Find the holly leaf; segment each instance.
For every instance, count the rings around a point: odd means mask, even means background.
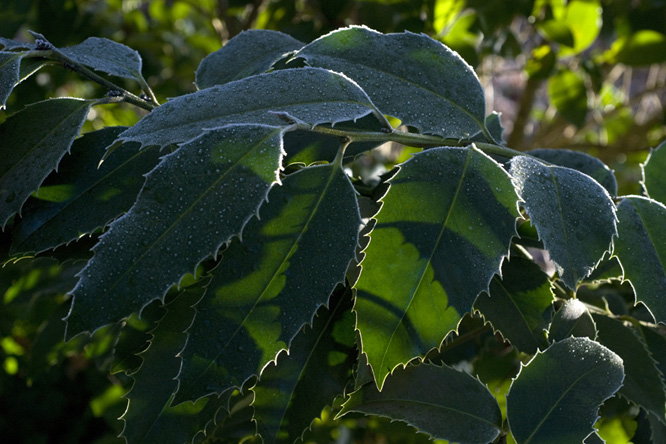
[[[318,417],[324,407],[331,405],[336,397],[343,394],[346,386],[351,379],[356,359],[354,325],[354,320],[351,312],[352,300],[350,292],[346,292],[332,304],[330,309],[323,308],[318,311],[311,328],[305,327],[292,341],[288,354],[283,352],[263,370],[260,381],[251,389],[255,395],[253,404],[255,412],[254,418],[264,443],[284,442],[294,443],[310,425],[314,418]]]
[[[517,198],[509,177],[500,165],[473,146],[466,148],[433,148],[420,153],[400,166],[400,170],[390,181],[390,188],[384,198],[362,262],[362,272],[356,285],[357,297],[354,310],[357,315],[357,328],[360,332],[363,352],[367,355],[379,389],[388,374],[400,364],[404,364],[438,346],[447,333],[455,329],[464,312],[470,311],[479,292],[487,291],[493,275],[499,271],[503,257],[507,255],[511,238],[516,234]]]
[[[351,394],[338,415],[340,417],[352,412],[358,412],[368,415],[378,415],[407,423],[433,438],[442,439],[461,444],[485,444],[494,441],[501,431],[502,419],[499,405],[487,388],[477,379],[465,373],[446,366],[420,364],[411,366],[398,370],[388,377],[381,393],[374,384],[368,384]]]
[[[666,323],[666,308],[664,304],[664,297],[666,293],[666,206],[654,200],[638,196],[626,196],[618,205],[618,237],[614,243],[614,254],[618,259],[622,268],[624,279],[629,281],[634,290],[636,301],[644,303],[657,322]]]
[[[165,146],[174,143],[181,143],[194,138],[207,129],[233,124],[253,123],[280,126],[287,126],[291,120],[305,122],[311,125],[355,120],[372,113],[381,121],[385,122],[383,115],[377,110],[363,91],[345,76],[318,68],[303,68],[278,71],[246,78],[178,97],[158,107],[132,127],[121,134],[119,140],[126,142],[135,141],[145,145]]]
[[[78,63],[98,71],[104,72],[113,76],[136,80],[142,84],[146,83],[141,74],[142,66],[142,61],[138,51],[132,49],[124,45],[105,38],[91,37],[77,45],[56,50]]]
[[[196,72],[196,84],[199,89],[203,89],[262,73],[267,71],[280,59],[304,46],[304,44],[288,35],[277,31],[256,29],[244,31],[229,40],[221,49],[210,54],[202,60]]]
[[[0,156],[3,160],[0,164],[0,226],[4,227],[9,218],[19,211],[32,192],[36,191],[48,174],[55,169],[62,158],[69,150],[74,140],[78,136],[92,103],[91,101],[65,98],[67,99],[53,99],[35,103],[12,115],[0,126]]]
[[[573,169],[557,166],[548,166],[533,158],[524,155],[512,158],[510,172],[514,180],[514,184],[532,224],[536,227],[539,236],[554,263],[561,278],[568,287],[574,289],[580,281],[589,275],[609,249],[613,236],[617,233],[615,207],[608,192],[592,178]]]
[[[624,375],[622,359],[609,349],[590,339],[571,337],[562,341],[554,343],[543,352],[538,352],[527,365],[523,366],[511,385],[507,398],[507,417],[512,434],[518,444],[555,444],[581,442],[593,432],[599,406],[622,386]]]
[[[208,294],[198,307],[199,315],[191,329],[188,343],[182,354],[184,361],[176,402],[198,398],[212,392],[221,393],[232,387],[241,387],[252,375],[257,375],[281,350],[285,350],[304,324],[310,324],[319,306],[325,305],[337,284],[344,282],[346,270],[355,253],[361,221],[356,201],[356,193],[337,159],[336,163],[305,168],[286,177],[282,185],[272,190],[257,219],[252,219],[244,229],[242,242],[233,241],[225,251],[222,262],[214,271]]]
[[[366,27],[354,26],[334,31],[310,43],[296,53],[293,58],[303,58],[308,65],[320,67],[343,73],[356,81],[384,113],[400,119],[404,125],[412,126],[425,133],[457,138],[466,138],[482,130],[492,140],[485,126],[485,98],[483,90],[474,71],[459,55],[440,43],[423,34],[415,34],[408,32],[397,34],[382,34]]]
[[[282,128],[256,125],[233,125],[210,131],[163,158],[162,162],[148,174],[145,184],[130,211],[112,223],[108,231],[94,248],[95,254],[80,275],[80,281],[72,292],[74,301],[67,319],[69,336],[84,331],[93,331],[101,326],[140,310],[151,301],[162,297],[171,285],[178,283],[185,274],[193,272],[198,263],[217,252],[233,236],[238,234],[266,197],[269,189],[277,181],[282,155]]]
[[[666,140],[655,149],[650,151],[650,153],[644,164],[641,164],[643,179],[641,183],[644,191],[647,196],[666,205],[666,180],[663,173],[666,168]]]
[[[555,341],[560,341],[571,336],[578,337],[587,337],[595,341],[597,334],[596,326],[591,314],[583,302],[577,299],[571,299],[566,301],[562,307],[557,311],[550,326],[548,335],[550,340]]]
[[[494,276],[490,284],[490,292],[479,295],[474,304],[474,308],[480,311],[484,318],[510,342],[521,351],[532,354],[539,348],[544,349],[547,345],[545,332],[547,328],[546,315],[550,313],[554,297],[548,276],[532,261],[522,257],[516,256],[503,263],[501,276]]]
[[[20,52],[10,52],[0,51],[0,109],[4,109],[7,100],[13,89],[20,81],[20,71],[21,61],[25,54]]]
[[[144,176],[159,162],[159,153],[157,149],[138,150],[137,144],[127,144],[120,147],[99,166],[100,161],[105,153],[105,147],[112,143],[124,127],[109,127],[101,130],[89,133],[74,141],[70,156],[65,157],[60,164],[58,172],[54,172],[47,178],[34,196],[30,197],[23,208],[22,217],[15,225],[10,255],[20,252],[40,252],[65,244],[108,224],[112,220],[129,210],[134,203],[144,181]]]

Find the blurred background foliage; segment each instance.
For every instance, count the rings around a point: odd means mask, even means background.
[[[31,42],[27,29],[40,32],[58,47],[74,45],[91,36],[106,37],[138,50],[144,61],[143,73],[160,102],[195,90],[194,73],[201,59],[247,28],[280,30],[306,43],[337,28],[351,24],[364,24],[381,32],[422,31],[458,51],[476,71],[487,93],[488,111],[501,111],[507,145],[523,151],[541,147],[581,150],[598,157],[616,171],[620,194],[639,193],[640,165],[651,149],[666,138],[666,0],[280,0],[0,0],[0,36]],[[81,263],[58,260],[58,251],[50,256],[7,264],[0,270],[0,435],[5,443],[119,443],[120,420],[126,402],[122,397],[131,384],[127,374],[140,365],[136,344],[144,344],[151,321],[132,319],[125,325],[110,326],[89,337],[63,344],[64,317],[68,309],[67,291],[73,287]],[[436,360],[458,366],[476,374],[502,397],[521,357],[479,320],[469,316],[460,332],[470,340],[456,342],[456,349],[443,351]],[[412,443],[428,441],[406,426],[375,418],[350,418],[336,423],[325,410],[305,439],[312,442],[377,442]],[[0,117],[0,122],[29,103],[56,96],[101,97],[106,91],[60,67],[51,65],[17,87]],[[609,443],[640,442],[642,419],[628,415],[630,408],[609,405],[620,413],[597,425]],[[144,114],[126,105],[95,106],[84,129],[88,131],[111,125],[132,125]],[[359,168],[389,167],[405,159],[406,152],[389,145],[364,158]],[[236,442],[249,431],[234,421],[222,419],[210,442]],[[630,305],[634,297],[618,284],[607,289],[619,302]],[[84,252],[93,244],[77,243]]]

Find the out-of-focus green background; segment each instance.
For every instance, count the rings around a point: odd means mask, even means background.
[[[488,111],[500,111],[508,145],[521,151],[543,147],[582,150],[600,158],[616,171],[620,194],[639,193],[640,167],[651,149],[666,138],[666,0],[299,0],[157,0],[0,0],[0,37],[31,41],[28,29],[44,34],[56,47],[74,45],[92,36],[109,38],[138,50],[143,59],[143,74],[161,102],[195,90],[194,73],[201,59],[247,28],[279,30],[307,43],[330,31],[351,24],[363,24],[382,32],[422,31],[458,51],[476,71],[486,91]],[[73,285],[81,265],[44,257],[36,261],[20,261],[0,268],[0,442],[17,443],[119,443],[120,420],[126,402],[121,397],[131,382],[110,357],[112,335],[103,329],[94,337],[63,344],[63,322],[69,303],[65,294]],[[50,66],[17,87],[0,116],[0,122],[29,103],[57,96],[100,97],[106,92],[90,82],[58,66]],[[307,438],[315,442],[426,442],[406,426],[377,419],[366,420],[362,429],[355,423],[334,423],[327,415]],[[95,106],[84,129],[88,131],[111,125],[132,125],[144,114],[129,105]],[[610,444],[630,442],[632,425],[618,425],[604,434]],[[400,150],[390,147],[377,151],[375,161],[389,164],[403,159]],[[126,88],[137,91],[139,87],[128,82]]]

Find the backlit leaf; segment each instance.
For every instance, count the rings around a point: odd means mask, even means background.
[[[619,259],[623,272],[623,278],[629,281],[634,290],[637,302],[643,302],[651,312],[657,322],[666,323],[666,307],[663,300],[666,295],[666,205],[647,198],[636,196],[627,196],[618,205],[618,237],[614,243],[614,255]]]
[[[478,379],[449,367],[421,364],[398,370],[387,378],[383,389],[380,393],[374,384],[366,385],[352,394],[338,416],[342,416],[350,412],[359,412],[369,415],[378,415],[405,422],[434,438],[442,439],[461,444],[486,444],[493,441],[501,431],[502,418],[497,402],[488,390]]]
[[[138,150],[138,144],[128,144],[120,147],[97,168],[107,146],[113,142],[124,127],[109,127],[85,135],[73,142],[70,156],[65,157],[59,166],[58,172],[52,173],[42,184],[35,196],[28,199],[22,211],[22,217],[15,226],[11,253],[24,252],[39,252],[67,243],[108,223],[131,208],[144,181],[144,176],[159,162],[159,153],[157,149]]]
[[[547,162],[556,165],[573,169],[588,175],[595,180],[606,189],[611,196],[617,196],[617,181],[611,169],[598,159],[585,153],[577,151],[562,149],[536,149],[526,153],[530,155],[546,161]]]
[[[253,405],[255,410],[254,418],[264,443],[284,442],[293,443],[321,412],[323,408],[331,404],[336,397],[342,395],[347,384],[351,379],[356,357],[354,326],[354,320],[351,311],[351,293],[346,291],[329,310],[321,308],[314,320],[312,328],[307,327],[296,336],[292,342],[288,354],[281,351],[275,362],[271,362],[263,371],[259,381],[252,390],[255,394]]]
[[[562,307],[557,311],[550,326],[548,336],[551,341],[561,341],[571,336],[578,337],[587,337],[595,341],[597,335],[596,326],[590,313],[584,303],[577,299],[571,299],[566,301]]]
[[[36,103],[27,107],[8,118],[0,127],[0,192],[0,227],[4,227],[7,221],[14,213],[18,212],[31,193],[35,191],[50,172],[54,170],[63,156],[68,152],[74,140],[78,135],[87,115],[92,102],[68,98],[66,99],[54,99]]]
[[[20,67],[22,58],[24,57],[24,53],[16,52],[8,52],[0,51],[0,110],[5,108],[6,101],[14,87],[19,83]]]
[[[58,51],[62,53],[77,63],[84,65],[95,70],[104,72],[111,75],[124,78],[132,79],[142,82],[143,78],[141,73],[142,65],[142,61],[138,52],[124,45],[105,38],[91,37],[77,45],[58,49]]]
[[[378,112],[365,93],[354,83],[342,75],[317,68],[304,68],[278,71],[246,78],[225,84],[212,87],[173,99],[154,110],[135,125],[120,135],[122,141],[138,141],[143,145],[165,145],[184,142],[196,137],[204,130],[230,124],[255,123],[273,125],[288,125],[277,113],[283,113],[312,125],[358,119],[369,114],[374,114],[383,121],[383,116]]]
[[[377,385],[381,388],[386,377],[394,368],[437,347],[445,336],[456,327],[462,315],[470,309],[479,292],[486,291],[494,274],[499,272],[503,257],[507,255],[510,241],[515,234],[515,221],[518,214],[516,204],[517,197],[508,176],[501,166],[472,145],[467,148],[433,148],[418,154],[400,166],[399,172],[392,178],[368,246],[362,264],[362,273],[356,285],[357,297],[354,310],[357,314],[357,328],[361,335],[362,349],[373,369]]]
[[[566,119],[578,127],[580,127],[584,124],[588,109],[587,98],[587,91],[584,79],[579,72],[568,70],[563,70],[550,77],[548,81],[548,92],[550,100],[560,114]]]
[[[201,298],[205,290],[200,284],[184,291],[165,307],[166,312],[152,332],[152,338],[149,348],[141,354],[143,361],[141,368],[133,374],[134,384],[126,397],[128,401],[127,409],[121,419],[125,422],[122,434],[129,443],[165,443],[162,439],[161,424],[168,415],[169,402],[178,385],[176,378],[179,373],[182,359],[176,355],[184,348],[187,337],[186,331],[193,321],[196,312],[194,307]]]
[[[523,201],[522,205],[525,209],[556,266],[560,277],[569,288],[575,288],[579,281],[587,277],[609,249],[613,237],[616,233],[615,207],[607,191],[590,177],[573,169],[556,166],[547,166],[536,159],[525,156],[518,156],[511,160],[511,172],[517,192]]]
[[[473,307],[480,311],[484,318],[510,342],[521,351],[532,354],[536,352],[537,348],[545,348],[547,344],[545,334],[547,327],[546,319],[553,301],[553,294],[548,276],[533,261],[517,256],[503,262],[501,278],[497,275],[490,281],[490,294],[483,293],[479,295]]]
[[[255,29],[242,32],[227,42],[223,48],[206,56],[201,62],[196,72],[196,83],[199,89],[208,88],[215,85],[219,85],[268,71],[274,63],[290,52],[300,49],[304,44],[288,35],[277,31]]]
[[[582,442],[593,430],[599,406],[620,388],[624,379],[623,363],[620,357],[602,345],[587,338],[576,338],[572,337],[553,344],[543,352],[538,352],[527,365],[523,367],[513,382],[507,397],[507,417],[513,436],[518,444],[556,444]]]
[[[655,149],[651,151],[645,163],[641,165],[643,174],[643,179],[642,181],[643,189],[647,196],[666,205],[666,178],[664,172],[666,169],[666,142],[664,142]]]
[[[217,252],[220,247],[238,233],[264,200],[272,184],[276,182],[282,155],[282,128],[254,125],[237,125],[217,129],[206,133],[163,158],[162,162],[150,172],[135,204],[127,214],[112,223],[109,230],[94,248],[95,254],[81,274],[80,281],[72,293],[74,300],[68,319],[68,335],[94,329],[138,311],[152,300],[161,298],[170,286],[180,281],[181,277],[193,271],[199,262]]]
[[[626,376],[623,384],[618,393],[660,418],[665,418],[666,396],[664,390],[664,384],[656,363],[650,355],[646,346],[640,339],[632,327],[627,326],[621,321],[602,314],[594,314],[593,318],[597,326],[598,334],[597,338],[600,343],[615,352],[624,362],[624,367]]]
[[[355,253],[361,220],[357,208],[355,191],[337,159],[337,163],[306,168],[286,177],[282,186],[273,188],[259,214],[260,218],[251,220],[243,230],[242,243],[234,240],[224,252],[221,264],[212,272],[213,278],[206,296],[199,305],[197,320],[191,328],[189,341],[183,353],[184,362],[177,402],[198,398],[212,392],[220,393],[231,387],[241,387],[248,378],[259,373],[280,351],[288,348],[290,342],[304,324],[311,323],[318,306],[326,304],[336,284],[344,282],[346,270]]]
[[[468,137],[485,128],[485,97],[477,76],[472,69],[459,55],[440,43],[422,34],[405,33],[385,35],[365,27],[354,26],[334,31],[314,41],[296,53],[294,57],[304,58],[309,65],[322,67],[346,74],[359,84],[383,113],[396,117],[401,120],[403,124],[413,126],[422,132],[447,137]]]

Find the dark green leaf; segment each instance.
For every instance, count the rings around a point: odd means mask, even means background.
[[[59,49],[59,51],[74,61],[88,67],[114,76],[136,80],[142,83],[144,82],[141,72],[142,66],[142,61],[138,52],[122,44],[103,38],[91,37],[76,46]]]
[[[486,320],[508,340],[521,351],[532,354],[539,348],[543,349],[547,346],[546,335],[546,314],[550,313],[553,300],[553,294],[548,276],[533,261],[517,256],[503,263],[501,277],[495,276],[491,282],[489,295],[484,293],[478,296],[474,305],[475,309],[479,310]]]
[[[620,63],[632,66],[641,66],[662,63],[666,60],[666,36],[664,33],[649,29],[642,29],[631,34],[627,37],[621,38],[616,41],[610,51],[609,58],[611,63]]]
[[[546,20],[540,25],[539,30],[543,32],[548,39],[554,42],[573,48],[575,44],[574,41],[574,35],[566,22],[555,20]]]
[[[658,327],[647,326],[643,324],[638,324],[638,330],[643,341],[646,345],[651,356],[656,361],[657,367],[662,376],[666,374],[666,337],[663,330]]]
[[[70,156],[65,157],[59,166],[57,173],[52,173],[42,184],[35,196],[28,199],[22,211],[22,217],[15,226],[10,253],[25,252],[39,252],[67,243],[108,224],[112,220],[130,209],[144,181],[144,177],[159,161],[158,149],[138,150],[137,144],[128,144],[120,147],[98,167],[99,162],[104,155],[106,146],[112,143],[124,127],[109,127],[84,135],[73,143]]]
[[[184,363],[177,401],[198,398],[212,392],[220,393],[231,387],[240,387],[248,378],[255,375],[281,351],[288,348],[290,342],[304,324],[311,322],[318,307],[327,303],[329,296],[337,284],[344,282],[346,270],[355,253],[361,220],[357,208],[355,191],[341,167],[338,158],[337,163],[306,168],[286,177],[282,186],[275,187],[268,196],[268,202],[260,210],[260,219],[252,219],[243,230],[242,242],[233,241],[224,253],[222,262],[214,271],[208,294],[198,307],[199,314],[190,332],[190,339],[183,353]]]
[[[599,406],[622,386],[624,375],[622,359],[604,346],[587,338],[569,338],[562,341],[554,343],[543,352],[538,352],[528,364],[522,368],[519,374],[513,382],[507,397],[507,417],[513,436],[518,444],[559,444],[580,442],[593,431]]]
[[[330,310],[320,308],[311,329],[307,327],[294,338],[289,349],[289,353],[283,352],[263,370],[260,380],[252,390],[255,394],[253,405],[255,410],[254,418],[257,423],[258,431],[266,444],[276,442],[293,443],[321,412],[323,408],[331,404],[336,397],[342,395],[346,386],[351,379],[353,369],[356,359],[354,321],[351,311],[351,292],[345,292]]]
[[[8,51],[9,50],[13,50],[17,49],[24,50],[34,49],[34,45],[29,43],[19,41],[7,38],[0,37],[0,45],[2,45],[4,50]]]
[[[358,282],[355,308],[363,349],[374,372],[377,385],[381,388],[386,377],[394,368],[438,346],[447,333],[455,329],[462,315],[470,309],[479,292],[486,291],[494,274],[499,272],[503,257],[507,255],[511,239],[515,234],[515,221],[518,214],[516,204],[517,198],[508,176],[501,166],[472,145],[467,148],[434,148],[418,154],[400,166],[400,171],[390,180],[390,189],[386,195],[362,263],[362,272]]]
[[[16,52],[8,52],[0,51],[0,110],[5,108],[6,102],[12,90],[20,82],[20,68],[24,53]]]
[[[588,106],[587,101],[587,91],[584,80],[580,74],[576,72],[568,70],[563,70],[550,77],[548,84],[548,93],[552,103],[560,114],[566,119],[578,127],[580,127],[584,124],[587,113]]]
[[[186,331],[193,321],[196,311],[194,307],[200,300],[205,290],[204,286],[198,285],[185,290],[173,301],[165,306],[166,313],[152,332],[152,338],[149,348],[141,354],[143,365],[132,377],[134,381],[132,388],[125,396],[128,400],[127,410],[121,418],[125,422],[122,434],[129,443],[158,443],[175,442],[172,440],[163,441],[165,437],[161,432],[161,424],[168,416],[169,402],[178,385],[176,378],[180,371],[182,359],[177,356],[184,346],[187,339]]]
[[[643,177],[642,183],[645,194],[651,198],[660,202],[666,205],[666,176],[664,173],[666,170],[666,142],[664,142],[655,149],[651,151],[645,163],[641,165],[642,169]]]
[[[256,29],[242,32],[227,42],[224,47],[204,58],[196,71],[196,83],[199,89],[208,88],[215,85],[219,85],[268,71],[274,63],[289,53],[300,49],[304,44],[288,35],[277,31]]]
[[[78,135],[87,115],[92,102],[73,99],[53,99],[36,103],[9,117],[0,127],[0,189],[0,226],[4,227],[8,219],[19,210],[32,192],[36,191],[47,175],[56,168],[60,160],[69,150],[74,140]]]
[[[519,156],[512,159],[510,171],[514,179],[514,184],[524,207],[557,268],[561,278],[568,287],[575,288],[579,281],[588,276],[610,247],[612,239],[616,232],[615,207],[607,191],[590,177],[573,169],[556,166],[547,166],[532,157]]]
[[[563,149],[536,149],[526,153],[552,164],[573,169],[588,175],[595,180],[606,189],[611,196],[617,196],[617,182],[612,170],[598,159],[588,154],[582,152]]]
[[[557,311],[550,326],[548,336],[551,341],[561,341],[571,336],[578,337],[587,337],[595,341],[597,334],[596,327],[593,318],[584,303],[577,299],[570,299]]]
[[[387,378],[383,389],[380,393],[374,384],[368,384],[352,394],[338,416],[353,412],[382,416],[405,422],[434,438],[443,439],[461,444],[485,444],[493,441],[500,434],[502,421],[500,410],[497,402],[485,386],[477,379],[467,374],[448,367],[422,364],[397,370]]]
[[[282,128],[253,125],[235,125],[210,131],[163,158],[162,162],[149,174],[135,204],[129,212],[112,223],[109,230],[95,247],[95,254],[81,274],[81,279],[73,292],[74,302],[68,318],[68,335],[95,329],[139,310],[152,300],[161,298],[170,286],[179,282],[182,276],[193,271],[199,262],[213,254],[233,236],[238,234],[266,197],[269,189],[276,181],[282,155]]]
[[[645,344],[640,339],[632,327],[627,326],[621,321],[608,316],[594,314],[593,318],[597,326],[599,342],[616,353],[622,358],[626,375],[623,386],[618,390],[620,394],[660,418],[664,418],[665,414],[666,396],[664,390],[664,386],[661,375],[654,360],[650,355]]]
[[[171,100],[157,108],[132,127],[119,136],[123,141],[138,141],[143,145],[165,145],[184,142],[194,138],[207,129],[235,123],[253,123],[273,125],[288,125],[277,113],[283,113],[293,118],[313,125],[358,119],[369,114],[374,114],[383,121],[382,117],[367,96],[358,86],[342,75],[317,68],[303,68],[279,71],[250,77],[223,85],[215,86]]]
[[[346,74],[361,86],[383,113],[399,118],[403,124],[412,126],[425,133],[440,135],[446,137],[468,137],[485,128],[485,96],[479,81],[471,67],[457,54],[442,44],[422,34],[405,33],[384,35],[365,27],[355,26],[335,31],[316,40],[296,53],[294,57],[304,58],[309,65],[322,67]]]
[[[618,237],[614,243],[614,254],[619,260],[622,267],[624,279],[628,280],[634,289],[637,302],[643,302],[651,312],[657,322],[666,323],[666,307],[663,300],[666,295],[666,206],[656,201],[637,196],[630,196],[624,198],[618,205]]]
[[[583,444],[606,444],[606,441],[605,441],[598,435],[599,434],[595,432],[590,435],[584,440]]]

